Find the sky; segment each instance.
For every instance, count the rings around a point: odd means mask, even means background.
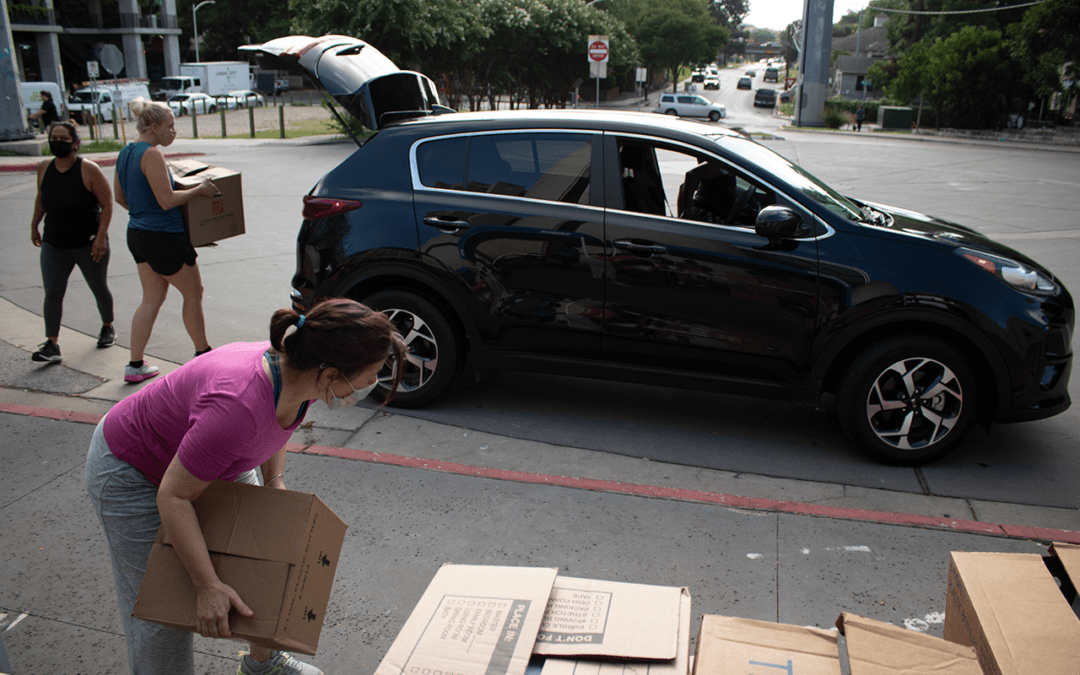
[[[744,23],[763,28],[767,28],[782,31],[791,23],[801,19],[804,7],[804,0],[748,0],[750,7],[750,14],[744,19]],[[850,11],[858,11],[867,6],[867,0],[833,0],[833,24]]]

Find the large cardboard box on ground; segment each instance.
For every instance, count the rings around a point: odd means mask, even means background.
[[[906,675],[982,675],[973,649],[937,638],[844,612],[836,621],[840,633],[821,629],[707,614],[701,618],[693,675],[762,675],[769,673],[776,675]]]
[[[215,480],[193,503],[218,577],[233,588],[254,613],[249,619],[231,613],[230,626],[233,635],[259,645],[309,654],[316,651],[347,525],[313,494]],[[172,541],[162,527],[154,544],[133,614],[137,617],[191,632],[195,630],[195,590],[188,573],[172,547]]]
[[[241,173],[189,159],[178,159],[167,162],[178,189],[190,189],[199,185],[204,178],[209,178],[220,191],[222,195],[212,198],[197,198],[181,207],[185,224],[193,246],[201,246],[230,237],[242,234],[246,232],[243,205]]]
[[[1076,547],[1055,543],[1051,551],[1061,563],[1060,578],[1056,580],[1041,555],[1033,554],[952,552],[949,570],[944,633],[946,639],[974,647],[985,675],[1039,675],[1080,673],[1080,622],[1063,593],[1063,587],[1074,587],[1080,579],[1080,568],[1077,564]]]

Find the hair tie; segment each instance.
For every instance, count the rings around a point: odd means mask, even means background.
[[[302,314],[301,314],[299,319],[297,323],[295,324],[295,328],[298,330],[303,326],[306,320],[306,316]]]

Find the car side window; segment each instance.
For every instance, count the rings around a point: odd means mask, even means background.
[[[622,178],[625,210],[709,223],[753,228],[759,211],[765,206],[776,203],[776,195],[733,167],[717,160],[657,144],[626,140],[619,143],[620,170]]]
[[[695,97],[691,96],[678,96],[678,103],[689,104],[695,103]]]
[[[436,140],[424,143],[417,148],[416,161],[421,184],[427,187],[457,190],[464,190],[464,165],[468,138],[461,137]]]
[[[466,189],[470,191],[580,204],[589,204],[589,195],[592,148],[590,136],[578,134],[502,134],[473,136],[469,145],[466,172]]]

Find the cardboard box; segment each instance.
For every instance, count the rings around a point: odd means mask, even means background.
[[[741,675],[767,673],[778,675],[841,675],[841,667],[837,644],[838,634],[834,631],[716,615],[704,615],[701,619],[693,668],[693,675]]]
[[[974,647],[986,675],[1037,675],[1080,673],[1080,623],[1041,556],[1036,554],[980,553],[952,552],[949,570],[944,635],[950,641]],[[1075,565],[1069,547],[1055,544],[1056,552],[1066,551],[1071,564]]]
[[[229,615],[232,635],[262,646],[314,655],[316,650],[347,525],[313,494],[215,480],[193,503],[218,578],[232,587],[255,614],[249,618]],[[195,628],[195,590],[188,573],[172,548],[172,541],[162,527],[154,544],[133,613],[136,617],[192,632]]]
[[[425,674],[460,675],[521,675],[525,673],[557,572],[555,568],[513,567],[445,564],[439,569],[375,672],[379,675]]]
[[[572,657],[600,657],[618,659],[672,660],[677,657],[679,645],[680,611],[684,595],[689,598],[689,592],[685,588],[614,582],[557,576],[548,601],[533,654]]]
[[[185,224],[193,246],[202,246],[220,240],[246,233],[242,194],[241,173],[189,159],[168,161],[177,189],[190,189],[199,185],[203,178],[210,178],[222,194],[214,198],[198,198],[181,207]]]
[[[843,659],[845,651],[850,675],[983,675],[973,648],[953,643],[939,638],[845,612],[837,620],[836,625],[841,634],[845,636],[845,649],[841,649]]]
[[[691,598],[687,589],[679,589],[680,595],[676,658],[665,661],[629,661],[579,660],[547,656],[540,675],[689,675],[690,662]]]

